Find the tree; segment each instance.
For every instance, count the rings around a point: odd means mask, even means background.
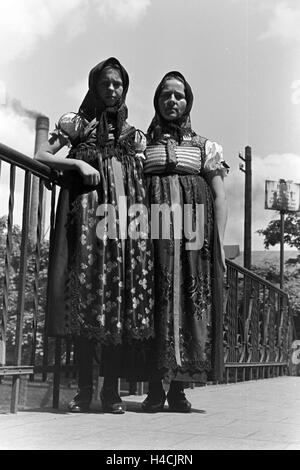
[[[34,291],[36,272],[36,253],[32,251],[28,253],[26,277],[24,314],[23,333],[23,344],[22,355],[23,363],[30,363],[34,332],[36,329],[36,348],[35,353],[36,361],[40,362],[42,355],[42,345],[46,296],[48,264],[49,248],[49,241],[43,241],[40,250],[38,281],[38,304],[37,321],[35,326],[34,318],[35,304]],[[7,359],[8,362],[13,362],[15,338],[17,306],[18,299],[19,279],[20,250],[21,242],[21,229],[15,224],[12,229],[12,240],[10,261],[10,265],[8,270],[9,278],[8,301],[8,317],[6,333]],[[7,232],[7,217],[0,217],[0,302],[3,302],[3,293],[5,270],[5,259]]]
[[[284,243],[290,246],[290,247],[294,247],[300,250],[300,219],[298,214],[294,213],[288,213],[285,218],[284,235]],[[264,236],[264,245],[267,250],[270,246],[274,246],[280,243],[280,219],[277,219],[270,222],[266,228],[258,230],[257,233]]]
[[[285,262],[284,277],[284,290],[288,293],[290,304],[292,308],[298,336],[300,335],[300,254],[298,251],[298,256]],[[300,218],[298,213],[294,213],[288,212],[285,218],[284,231],[284,243],[300,251]],[[280,229],[280,219],[277,219],[270,222],[266,228],[259,230],[256,232],[264,236],[264,245],[267,250],[270,246],[274,246],[280,243],[281,236]],[[274,264],[269,263],[265,263],[264,266],[253,266],[253,270],[259,275],[269,281],[279,286],[280,278],[279,267]]]
[[[287,260],[285,264],[284,277],[284,291],[287,292],[294,319],[294,322],[298,339],[300,336],[300,257],[291,260]],[[264,262],[262,265],[252,266],[252,269],[256,274],[279,287],[280,279],[279,266],[271,262]]]

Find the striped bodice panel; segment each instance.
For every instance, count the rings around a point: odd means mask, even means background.
[[[145,152],[146,156],[146,159],[144,163],[144,173],[149,174],[174,173],[175,174],[199,174],[201,167],[201,152],[199,147],[191,146],[175,146],[175,161],[169,161],[167,153],[167,149],[165,145],[148,145]]]

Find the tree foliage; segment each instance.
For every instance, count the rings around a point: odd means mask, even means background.
[[[300,220],[299,215],[293,213],[289,213],[285,216],[284,231],[284,243],[290,246],[290,247],[294,247],[300,250]],[[258,230],[257,233],[264,236],[264,245],[267,250],[270,246],[274,246],[280,243],[280,219],[277,219],[270,222],[266,228]]]
[[[42,356],[42,345],[47,285],[48,255],[49,245],[48,241],[43,241],[40,248],[40,256],[38,259],[36,250],[29,247],[28,254],[26,275],[25,294],[22,353],[23,364],[32,363],[31,358],[34,341],[35,356],[36,362],[39,363]],[[21,229],[15,224],[12,229],[10,261],[8,266],[7,259],[7,217],[4,216],[0,218],[0,300],[1,304],[0,313],[3,312],[4,280],[5,276],[9,279],[8,291],[8,303],[6,335],[7,355],[7,363],[13,363],[14,359],[14,349],[16,333],[16,324],[18,304],[19,288],[19,278],[21,235]]]
[[[293,260],[287,260],[284,267],[284,284],[283,289],[288,295],[290,304],[294,318],[294,323],[295,323],[298,335],[300,338],[300,258],[299,256]],[[266,262],[262,265],[256,266],[252,266],[252,270],[258,275],[279,287],[280,283],[280,275],[279,266],[272,262]]]
[[[290,259],[285,262],[284,271],[284,289],[288,294],[291,306],[295,316],[295,321],[299,337],[300,335],[300,255],[298,251],[298,255],[294,259]],[[284,243],[289,246],[298,250],[300,250],[300,218],[298,213],[286,213],[284,224]],[[258,233],[264,236],[264,245],[267,250],[270,246],[274,246],[280,243],[281,234],[280,227],[280,219],[277,219],[270,222],[266,228],[258,230]],[[253,269],[257,274],[269,281],[279,286],[280,280],[279,266],[272,263],[265,263],[265,266],[254,266]]]

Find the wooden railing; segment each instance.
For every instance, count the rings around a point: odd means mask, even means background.
[[[12,377],[11,412],[16,412],[18,408],[20,378],[24,375],[33,380],[36,374],[42,374],[42,380],[46,380],[49,373],[53,374],[53,407],[58,409],[61,375],[76,374],[76,353],[70,340],[48,339],[45,331],[47,327],[40,292],[42,286],[41,277],[41,250],[45,248],[45,242],[42,238],[43,196],[46,187],[51,193],[51,209],[48,214],[50,235],[46,249],[51,251],[54,230],[57,189],[61,182],[60,176],[44,165],[0,143],[0,188],[1,186],[1,164],[8,164],[10,173],[6,238],[6,248],[3,254],[0,293],[2,301],[0,305],[0,381],[3,376]],[[227,260],[227,281],[224,299],[224,344],[225,382],[234,382],[256,378],[264,378],[287,373],[291,341],[291,318],[287,294],[251,272]],[[17,258],[17,287],[11,285],[11,267],[13,252],[16,168],[22,170],[24,180],[21,241]],[[29,226],[31,181],[32,176],[39,177],[39,191],[38,217],[36,239],[33,246],[28,238]],[[29,314],[32,327],[30,331],[30,353],[25,360],[22,353],[24,342],[24,316]],[[13,320],[13,334],[15,341],[13,358],[5,359],[6,342],[9,323]],[[34,273],[31,287],[27,285],[30,260]],[[26,307],[26,297],[31,296],[32,306],[30,310]],[[38,342],[42,342],[42,351],[37,360]],[[17,300],[11,301],[12,289]]]

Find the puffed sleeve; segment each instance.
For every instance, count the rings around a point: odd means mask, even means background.
[[[227,175],[229,171],[229,166],[224,159],[223,154],[223,149],[221,145],[216,142],[214,142],[207,140],[205,144],[205,156],[203,168],[203,173],[205,174],[211,172],[215,172],[219,173],[223,176]]]
[[[144,154],[146,147],[146,137],[144,133],[140,130],[136,130],[135,135],[135,148],[136,156],[141,158],[144,159],[145,159],[145,154]]]
[[[71,146],[76,139],[82,136],[84,131],[85,123],[82,117],[75,113],[70,112],[61,116],[58,122],[55,127],[54,131],[50,132],[53,137],[58,136],[62,137],[65,141],[67,145]]]

